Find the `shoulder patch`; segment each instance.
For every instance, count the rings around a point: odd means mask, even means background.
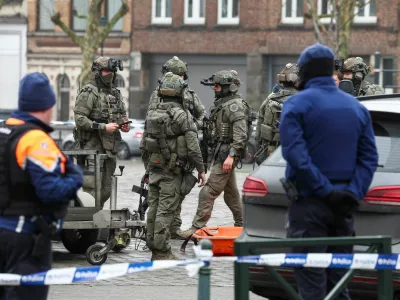
[[[238,111],[239,108],[237,104],[233,103],[235,104],[231,104],[230,107],[229,106],[231,112],[234,112]]]

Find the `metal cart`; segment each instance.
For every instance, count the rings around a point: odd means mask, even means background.
[[[110,210],[103,210],[100,200],[101,198],[101,161],[107,159],[107,154],[101,154],[95,150],[70,150],[62,152],[66,155],[75,158],[81,157],[81,158],[94,160],[94,171],[92,173],[85,171],[84,175],[94,176],[95,188],[95,195],[93,203],[78,198],[71,202],[60,236],[63,243],[67,250],[73,253],[85,253],[88,262],[93,265],[102,265],[107,259],[107,253],[112,250],[118,252],[127,246],[132,238],[136,237],[144,239],[145,235],[146,225],[145,221],[141,219],[138,211],[131,211],[127,208],[121,209],[117,209],[117,190],[118,176],[122,176],[124,166],[119,166],[120,174],[113,174],[111,187],[110,206]],[[104,242],[100,245],[96,242]]]

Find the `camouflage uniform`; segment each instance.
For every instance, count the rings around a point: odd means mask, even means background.
[[[366,65],[361,57],[351,57],[346,60],[343,65],[340,71],[343,75],[344,72],[352,72],[353,76],[352,77],[353,84],[355,89],[355,96],[364,96],[384,94],[383,88],[378,85],[367,82],[365,78],[369,73],[370,67]]]
[[[248,120],[251,109],[247,103],[237,92],[240,82],[237,72],[233,70],[230,71],[224,70],[216,73],[213,78],[213,83],[222,86],[222,91],[216,97],[213,105],[210,110],[210,115],[208,124],[209,128],[209,145],[212,150],[210,155],[211,161],[211,171],[205,186],[201,190],[199,194],[199,201],[197,211],[192,223],[192,227],[184,231],[178,231],[178,234],[185,239],[191,236],[196,230],[205,226],[210,219],[215,199],[224,191],[224,201],[232,212],[235,226],[242,226],[243,222],[242,215],[242,206],[236,180],[235,168],[239,162],[247,153],[247,143],[249,135],[248,128]],[[223,164],[229,155],[234,157],[232,169],[227,172],[223,172]]]
[[[205,109],[196,93],[187,86],[183,91],[183,103],[184,109],[189,110],[194,120],[197,129],[201,129],[203,126],[203,121],[205,114]],[[183,76],[184,80],[188,79],[188,73],[187,65],[176,56],[166,62],[161,69],[161,73],[164,74],[168,72],[171,72],[176,75]],[[182,222],[180,215],[181,213],[181,206],[183,201],[186,196],[185,194],[182,194],[180,203],[177,209],[176,214],[175,220],[171,226],[171,235],[173,239],[177,237],[176,233],[178,229],[180,229]],[[160,101],[158,94],[158,89],[155,89],[150,97],[148,111],[155,108]]]
[[[162,79],[158,89],[161,100],[154,109],[150,110],[147,115],[145,129],[141,147],[145,158],[144,162],[149,175],[149,184],[148,199],[149,209],[147,215],[147,231],[146,235],[147,245],[152,252],[152,259],[177,259],[172,253],[169,242],[170,236],[170,228],[181,201],[181,194],[188,194],[198,180],[191,174],[194,167],[199,173],[204,172],[204,166],[197,136],[197,129],[189,113],[182,108],[182,92],[187,83],[179,76],[168,71]]]
[[[112,86],[115,81],[117,69],[118,61],[105,57],[100,57],[93,62],[91,77],[88,84],[80,90],[76,100],[74,110],[76,127],[74,131],[74,136],[76,143],[76,148],[80,149],[97,150],[103,154],[107,154],[108,158],[104,162],[101,183],[101,204],[103,205],[110,196],[111,190],[111,179],[116,167],[116,156],[121,140],[121,135],[119,131],[111,133],[106,131],[106,124],[111,123],[116,123],[120,124],[127,121],[126,111],[120,91]],[[95,188],[93,176],[85,176],[85,180],[83,188],[87,192],[95,196]],[[112,72],[106,82],[101,75],[101,70],[108,70]],[[84,168],[93,169],[94,161],[90,159],[89,166]],[[120,70],[122,69],[122,65],[120,65]]]
[[[280,136],[278,126],[283,103],[285,100],[298,91],[295,86],[298,80],[299,71],[296,64],[288,63],[282,71],[277,76],[279,84],[283,85],[283,88],[276,92],[270,94],[260,107],[255,138],[257,142],[257,151],[255,155],[255,160],[259,166],[278,146],[280,141]]]

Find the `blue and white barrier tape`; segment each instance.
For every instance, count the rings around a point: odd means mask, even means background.
[[[154,261],[129,263],[111,264],[99,266],[52,269],[48,271],[28,275],[6,274],[0,274],[0,286],[39,285],[48,285],[69,284],[90,281],[95,281],[113,278],[126,275],[144,271],[150,271],[189,265],[198,265],[198,269],[205,264],[197,259],[191,259],[193,260],[177,261],[175,260],[171,261],[167,260],[163,261]]]
[[[195,259],[180,261],[155,261],[102,265],[102,266],[85,267],[54,269],[44,272],[27,275],[5,274],[0,274],[0,286],[5,285],[45,285],[70,284],[79,282],[103,280],[117,277],[144,271],[151,271],[182,266],[185,266],[190,276],[196,275],[201,267],[207,264],[211,261],[226,261],[283,267],[304,267],[327,268],[355,269],[372,270],[400,270],[400,255],[396,254],[389,255],[383,254],[366,254],[362,253],[350,254],[328,254],[324,253],[302,254],[269,254],[253,256],[231,257],[212,257],[212,252],[209,250],[204,251],[196,249],[197,258]]]

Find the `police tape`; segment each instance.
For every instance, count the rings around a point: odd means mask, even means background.
[[[190,260],[181,261],[171,260],[166,260],[142,262],[127,263],[111,264],[99,266],[52,269],[47,271],[27,275],[7,274],[0,274],[0,286],[39,285],[53,285],[68,284],[91,281],[96,281],[118,277],[144,271],[150,271],[190,265],[198,265],[198,269],[205,264],[197,259],[192,259]]]
[[[212,262],[216,262],[220,261],[273,266],[274,267],[296,267],[331,268],[368,270],[400,270],[400,255],[396,254],[366,254],[362,253],[348,254],[331,254],[321,253],[299,254],[270,254],[249,256],[231,257],[212,257],[212,252],[209,250],[203,250],[195,249],[197,258],[188,260],[183,260],[179,261],[173,260],[140,262],[113,264],[99,266],[52,269],[48,271],[28,275],[6,274],[0,274],[0,286],[36,285],[46,285],[69,284],[90,281],[95,281],[113,278],[144,271],[151,271],[184,266],[186,267],[189,276],[193,276],[197,274],[200,268]]]

